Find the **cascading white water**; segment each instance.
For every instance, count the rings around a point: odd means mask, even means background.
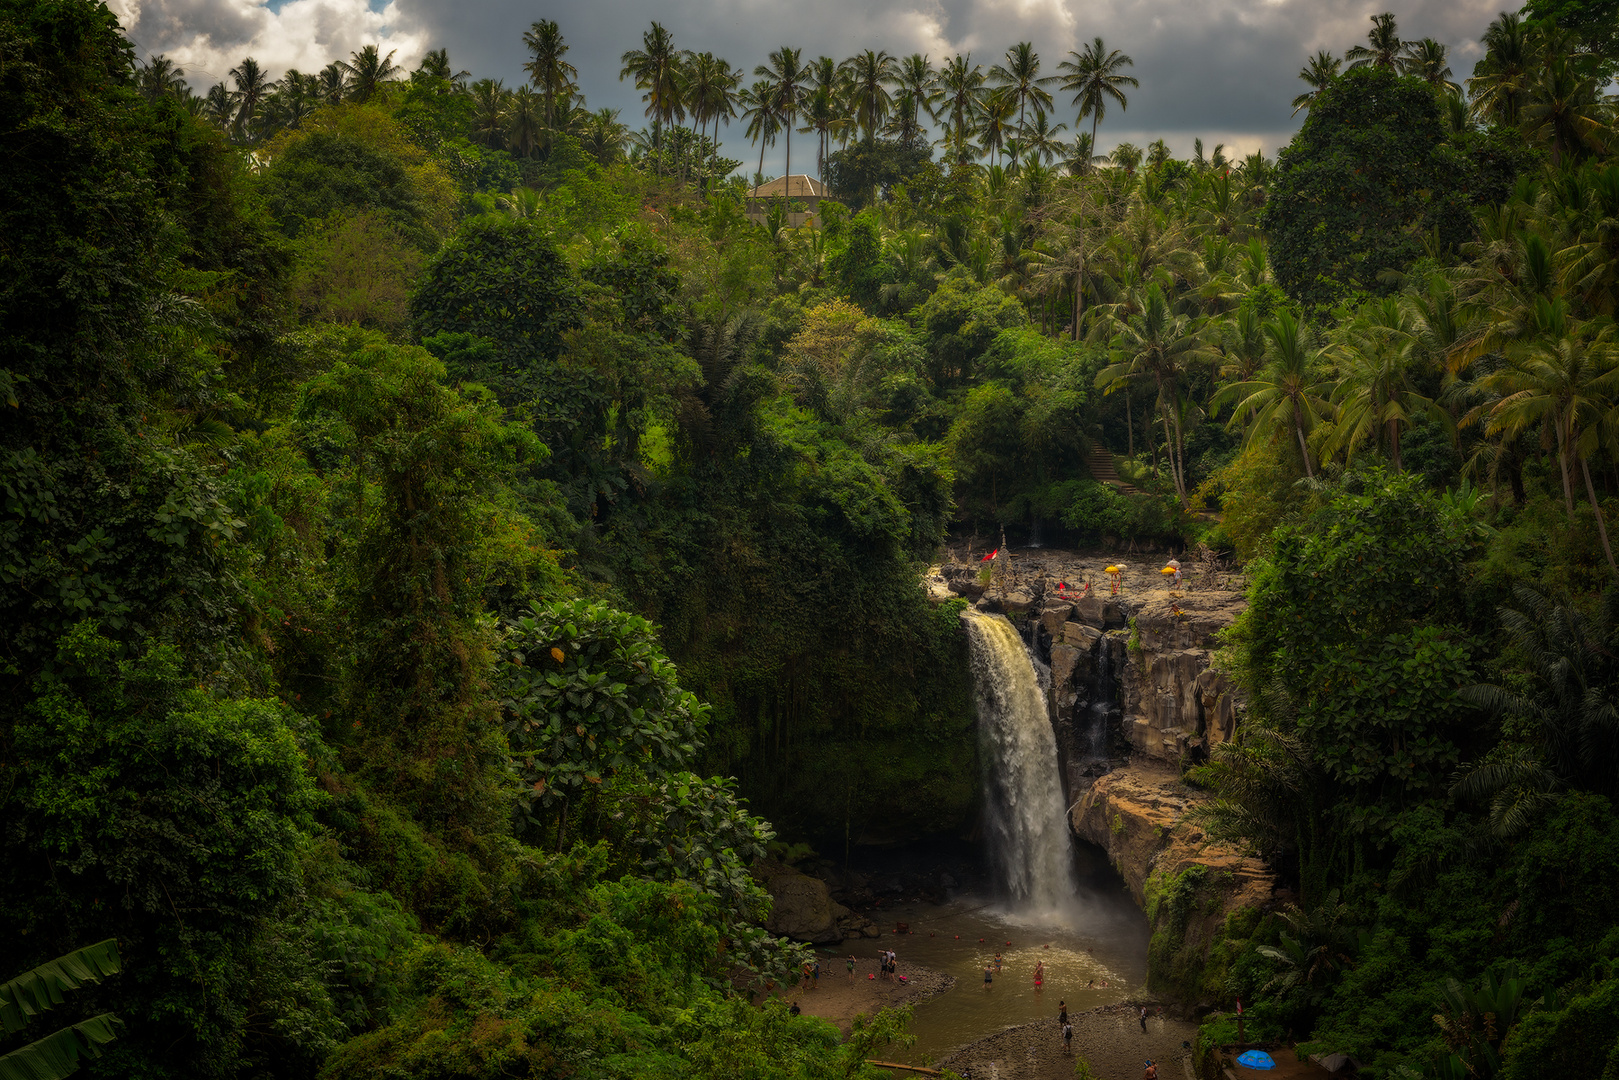
[[[1071,923],[1075,911],[1077,891],[1070,834],[1060,783],[1056,742],[1037,675],[1020,635],[1004,617],[967,610],[962,615],[969,631],[974,682],[978,708],[981,754],[985,771],[986,813],[991,857],[1008,892],[1015,916],[1049,922]]]

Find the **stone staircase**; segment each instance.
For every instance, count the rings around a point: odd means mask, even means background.
[[[1086,462],[1088,470],[1095,480],[1111,486],[1123,494],[1128,495],[1138,494],[1139,489],[1129,483],[1122,481],[1118,475],[1114,455],[1103,446],[1093,446],[1087,455]]]

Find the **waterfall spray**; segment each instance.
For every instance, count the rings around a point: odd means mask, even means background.
[[[971,642],[971,658],[978,709],[981,755],[985,771],[986,814],[991,858],[1008,893],[1014,914],[1043,921],[1071,922],[1077,895],[1070,835],[1060,784],[1056,744],[1039,679],[1020,635],[1003,616],[963,611]]]

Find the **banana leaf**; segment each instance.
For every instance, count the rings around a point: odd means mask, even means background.
[[[8,1034],[22,1029],[29,1019],[62,1003],[64,991],[74,990],[87,983],[97,981],[120,970],[120,962],[115,940],[109,939],[67,954],[38,967],[0,986],[0,1024]]]
[[[0,1057],[0,1080],[60,1080],[76,1071],[81,1061],[100,1057],[104,1046],[118,1038],[116,1029],[121,1023],[112,1013],[106,1013],[65,1028],[13,1052]]]

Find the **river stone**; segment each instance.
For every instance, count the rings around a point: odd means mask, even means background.
[[[844,935],[837,925],[839,918],[849,915],[848,909],[832,901],[824,882],[774,860],[762,859],[754,864],[753,873],[772,897],[772,910],[765,924],[765,930],[800,941],[822,944],[840,942]]]

